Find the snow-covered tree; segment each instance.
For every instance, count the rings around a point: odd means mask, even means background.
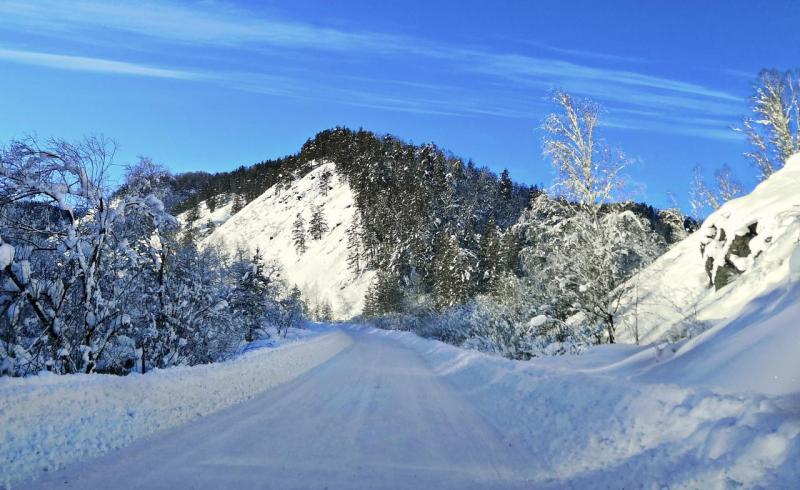
[[[471,294],[471,285],[476,271],[474,265],[476,261],[474,255],[460,247],[455,234],[451,231],[446,230],[437,235],[434,245],[435,254],[431,272],[432,292],[436,306],[441,310],[464,303]]]
[[[289,328],[296,328],[301,326],[305,316],[306,306],[302,298],[302,293],[298,287],[294,286],[286,296],[279,301],[279,307],[276,324],[279,336],[285,337]]]
[[[332,177],[332,173],[326,170],[320,175],[319,180],[319,191],[322,196],[327,196],[329,191]]]
[[[559,197],[554,199],[542,195],[535,200],[528,214],[533,218],[528,233],[534,244],[526,251],[528,271],[547,275],[541,278],[542,285],[549,279],[550,298],[557,301],[560,316],[579,313],[591,324],[604,326],[608,342],[615,342],[616,318],[620,298],[626,286],[625,280],[660,253],[662,247],[652,231],[637,215],[613,204],[617,192],[624,187],[623,171],[630,163],[623,153],[604,145],[597,137],[600,108],[590,101],[577,101],[562,90],[554,93],[554,100],[559,110],[545,119],[544,153],[550,157],[558,176],[554,188]]]
[[[235,193],[233,199],[233,203],[231,209],[231,214],[235,214],[242,210],[246,206],[246,202],[243,195],[239,193]]]
[[[315,206],[312,210],[312,214],[309,223],[309,229],[308,229],[310,237],[314,240],[320,240],[322,237],[329,229],[323,210],[321,206]]]
[[[14,356],[24,351],[31,369],[47,367],[57,372],[93,372],[97,367],[98,360],[114,338],[129,322],[125,307],[133,287],[131,277],[144,256],[134,246],[142,229],[134,226],[142,220],[147,222],[146,230],[174,225],[174,219],[165,213],[162,203],[154,196],[123,195],[115,200],[110,199],[106,187],[107,174],[115,152],[113,142],[99,138],[89,138],[75,145],[62,140],[51,140],[43,145],[33,138],[13,142],[0,153],[0,198],[4,212],[2,225],[4,238],[20,245],[14,261],[4,267],[2,281],[9,285],[10,300],[5,301],[16,312],[31,311],[33,315],[20,324],[3,326],[9,329],[38,327],[44,333],[27,345],[16,344]],[[20,210],[38,208],[46,217],[17,220],[13,208]]]
[[[511,199],[513,191],[513,183],[510,177],[509,171],[506,169],[504,169],[501,174],[498,184],[498,191],[500,196],[503,200],[507,200]]]
[[[232,312],[243,327],[245,332],[244,339],[249,342],[255,340],[260,336],[264,335],[263,323],[277,307],[275,301],[277,296],[276,281],[277,266],[265,263],[261,252],[257,249],[251,258],[245,250],[237,250],[231,268],[238,280],[235,284],[228,299]]]
[[[300,213],[298,213],[293,223],[292,232],[292,237],[294,245],[298,255],[302,255],[306,250],[306,236],[305,223]]]
[[[0,374],[23,375],[46,369],[56,373],[95,372],[118,373],[216,361],[233,354],[242,341],[253,337],[261,316],[268,317],[271,309],[263,307],[283,297],[281,312],[290,310],[290,315],[281,315],[281,325],[299,325],[303,313],[275,281],[262,281],[272,276],[267,265],[262,266],[258,259],[239,266],[212,247],[197,248],[193,240],[184,241],[176,219],[168,214],[155,194],[162,192],[159,168],[140,164],[118,191],[111,193],[106,178],[115,151],[111,143],[101,138],[90,138],[75,144],[56,139],[43,143],[33,139],[12,142],[0,152]],[[242,312],[231,304],[259,310]]]
[[[760,179],[765,179],[783,166],[788,157],[800,151],[800,71],[781,72],[776,70],[764,70],[759,75],[751,101],[752,116],[744,119],[742,131],[746,134],[752,149],[745,154],[758,170]]]
[[[490,219],[479,241],[477,254],[478,278],[478,289],[483,292],[491,290],[503,271],[504,261],[503,262],[501,239],[497,226],[494,220]]]
[[[360,235],[361,231],[359,213],[354,213],[352,222],[346,231],[347,237],[347,248],[348,252],[347,261],[350,271],[356,274],[360,274],[362,267],[361,260],[362,250],[361,239]]]

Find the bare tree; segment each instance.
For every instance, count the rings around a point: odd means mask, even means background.
[[[744,154],[749,158],[759,171],[759,177],[763,180],[782,167],[787,159],[794,154],[800,152],[800,136],[799,132],[800,116],[800,71],[780,72],[776,70],[764,70],[759,75],[751,101],[752,117],[748,117],[743,120],[743,126],[740,130],[745,133],[752,149]]]
[[[713,185],[708,183],[702,175],[702,169],[700,165],[694,166],[692,181],[690,185],[690,203],[695,219],[701,219],[709,213],[714,211],[730,200],[739,197],[743,194],[743,187],[741,183],[734,175],[729,165],[725,164],[715,171]]]
[[[597,209],[601,205],[608,202],[625,184],[622,171],[632,163],[621,151],[608,147],[596,138],[596,131],[600,121],[600,107],[595,103],[585,99],[576,101],[566,92],[560,90],[553,93],[553,102],[559,107],[560,112],[552,113],[546,117],[543,127],[546,133],[544,141],[544,153],[551,158],[552,164],[558,175],[556,183],[557,190],[568,199],[576,201],[590,209]]]
[[[614,203],[617,194],[625,185],[622,171],[632,163],[622,152],[608,147],[597,136],[600,108],[587,100],[575,101],[567,92],[557,91],[552,98],[559,111],[548,116],[545,121],[544,153],[549,156],[557,175],[555,190],[561,196],[555,200],[543,195],[534,201],[529,214],[550,217],[546,219],[532,218],[532,231],[538,244],[532,254],[539,264],[532,264],[528,269],[538,268],[546,274],[555,289],[549,296],[566,305],[566,313],[581,313],[590,324],[603,326],[609,343],[615,342],[616,314],[620,306],[620,299],[631,285],[625,282],[634,272],[657,256],[659,247],[655,236],[635,214]]]

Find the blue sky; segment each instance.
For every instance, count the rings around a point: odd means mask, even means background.
[[[762,67],[792,68],[799,58],[796,28],[800,15],[800,2],[668,1],[567,2],[563,1],[420,1],[398,2],[350,1],[265,2],[225,0],[194,2],[130,2],[1,0],[0,9],[0,141],[30,133],[71,138],[100,133],[118,140],[120,164],[146,154],[177,172],[198,169],[218,171],[294,152],[318,130],[341,125],[391,133],[417,143],[433,141],[458,155],[499,170],[507,166],[517,181],[548,184],[552,174],[541,154],[541,121],[550,108],[546,96],[556,86],[596,100],[605,106],[605,139],[639,161],[629,174],[638,189],[636,197],[662,207],[668,205],[667,192],[675,193],[684,207],[690,171],[697,162],[710,169],[727,162],[748,185],[753,173],[741,156],[746,142],[729,129],[746,113],[753,78]]]

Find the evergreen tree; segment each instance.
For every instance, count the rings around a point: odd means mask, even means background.
[[[504,169],[501,174],[498,184],[499,194],[502,199],[507,201],[511,199],[513,191],[513,183],[510,177],[508,169]]]
[[[191,226],[200,219],[201,215],[199,205],[194,205],[188,212],[186,218],[187,223]]]
[[[329,189],[332,175],[330,171],[326,170],[320,175],[319,182],[319,190],[322,196],[327,196]]]
[[[494,220],[490,219],[479,242],[477,255],[478,259],[478,285],[479,291],[484,292],[489,291],[499,276],[502,269],[503,261],[501,255],[501,241],[497,226]]]
[[[236,214],[244,208],[246,204],[244,198],[241,193],[235,193],[231,211],[232,214]]]
[[[347,243],[348,255],[347,260],[348,268],[355,274],[361,273],[361,246],[359,213],[355,212],[353,217],[353,221],[347,231]]]
[[[329,302],[326,300],[319,305],[317,313],[317,321],[324,322],[331,322],[333,315],[332,308]]]
[[[435,249],[431,273],[432,279],[432,292],[436,306],[440,311],[462,303],[468,298],[468,285],[471,278],[472,269],[466,259],[465,253],[460,248],[456,237],[450,230],[438,234],[434,245]]]
[[[234,269],[239,276],[236,287],[232,293],[229,302],[234,312],[243,324],[245,331],[245,340],[249,342],[257,339],[258,333],[270,307],[270,298],[271,282],[266,273],[265,266],[261,252],[257,249],[251,258],[247,258],[246,252],[240,249],[237,253],[237,260],[234,265]]]
[[[306,250],[306,238],[305,223],[300,213],[298,213],[295,220],[293,224],[292,233],[292,237],[296,251],[297,251],[298,255],[302,255]]]
[[[321,206],[315,206],[312,211],[312,214],[309,223],[309,234],[313,240],[319,240],[329,229]]]

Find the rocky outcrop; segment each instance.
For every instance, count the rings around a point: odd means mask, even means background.
[[[758,222],[750,224],[745,228],[735,233],[728,233],[724,228],[711,224],[706,230],[705,239],[701,241],[700,251],[705,260],[705,269],[709,279],[709,286],[713,285],[716,291],[720,289],[734,281],[740,274],[744,272],[755,257],[750,257],[753,253],[749,244],[757,235]]]

